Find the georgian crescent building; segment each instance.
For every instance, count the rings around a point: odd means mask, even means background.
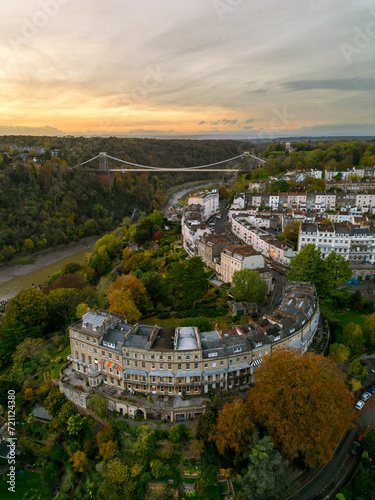
[[[233,325],[232,329],[222,330],[216,327],[214,331],[199,333],[196,327],[165,328],[140,324],[128,325],[125,318],[106,311],[89,311],[69,328],[71,354],[68,358],[69,364],[62,369],[59,385],[62,392],[78,406],[87,407],[87,399],[97,392],[107,398],[109,408],[131,416],[141,415],[146,418],[160,418],[173,421],[189,420],[205,412],[204,396],[211,391],[233,391],[247,388],[253,381],[254,373],[266,355],[281,347],[298,348],[302,353],[306,351],[317,329],[319,318],[319,309],[315,287],[309,283],[291,282],[285,285],[283,300],[273,313],[256,322],[252,321],[245,326]],[[137,397],[129,400],[132,395]]]

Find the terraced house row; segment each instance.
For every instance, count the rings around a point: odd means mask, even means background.
[[[216,329],[212,331],[199,333],[196,327],[164,328],[139,324],[128,325],[125,318],[105,311],[89,312],[69,328],[70,336],[71,354],[68,358],[71,363],[61,374],[60,388],[72,401],[85,407],[88,395],[98,391],[107,397],[112,408],[120,411],[133,413],[140,407],[123,403],[120,397],[134,392],[146,395],[169,396],[174,400],[164,418],[175,420],[175,416],[188,406],[199,407],[202,395],[212,390],[233,390],[247,387],[253,380],[254,372],[266,355],[281,347],[298,348],[304,353],[315,334],[319,319],[319,311],[315,287],[309,283],[292,282],[285,285],[283,301],[272,314],[245,326],[234,326],[227,330]],[[148,415],[154,403],[143,400],[142,412]],[[76,386],[78,377],[89,382],[87,387],[82,381],[79,391]],[[198,400],[182,401],[181,397],[196,396]]]

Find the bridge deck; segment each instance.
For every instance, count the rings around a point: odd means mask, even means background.
[[[150,172],[148,173],[156,172],[160,172],[164,171],[166,172],[170,171],[197,172],[238,172],[240,169],[203,169],[185,168],[181,168],[175,167],[177,168],[163,168],[157,169],[159,168],[149,169],[136,168],[120,169],[109,169],[109,171],[114,172]]]

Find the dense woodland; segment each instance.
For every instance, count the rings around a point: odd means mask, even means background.
[[[0,160],[0,263],[20,254],[31,253],[35,250],[77,240],[82,237],[102,233],[116,227],[124,217],[131,214],[134,208],[148,212],[163,205],[165,192],[168,187],[190,181],[210,178],[208,173],[189,173],[176,175],[172,173],[152,174],[116,174],[115,186],[111,190],[102,186],[91,169],[99,167],[97,163],[89,167],[70,168],[97,155],[102,150],[113,156],[133,162],[166,167],[186,167],[217,161],[238,155],[239,142],[233,141],[185,141],[109,138],[109,139],[25,137],[0,137],[2,152]],[[38,152],[38,148],[58,148],[58,156],[51,157],[51,151]],[[31,147],[37,148],[26,152],[22,150]]]

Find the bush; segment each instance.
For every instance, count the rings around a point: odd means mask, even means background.
[[[196,326],[200,332],[210,331],[214,330],[214,326],[213,325],[207,318],[203,317],[197,317],[195,318],[186,318],[179,322],[179,327],[188,326]]]
[[[163,312],[159,314],[158,318],[161,319],[168,319],[172,316],[169,315],[171,314],[167,312]]]

